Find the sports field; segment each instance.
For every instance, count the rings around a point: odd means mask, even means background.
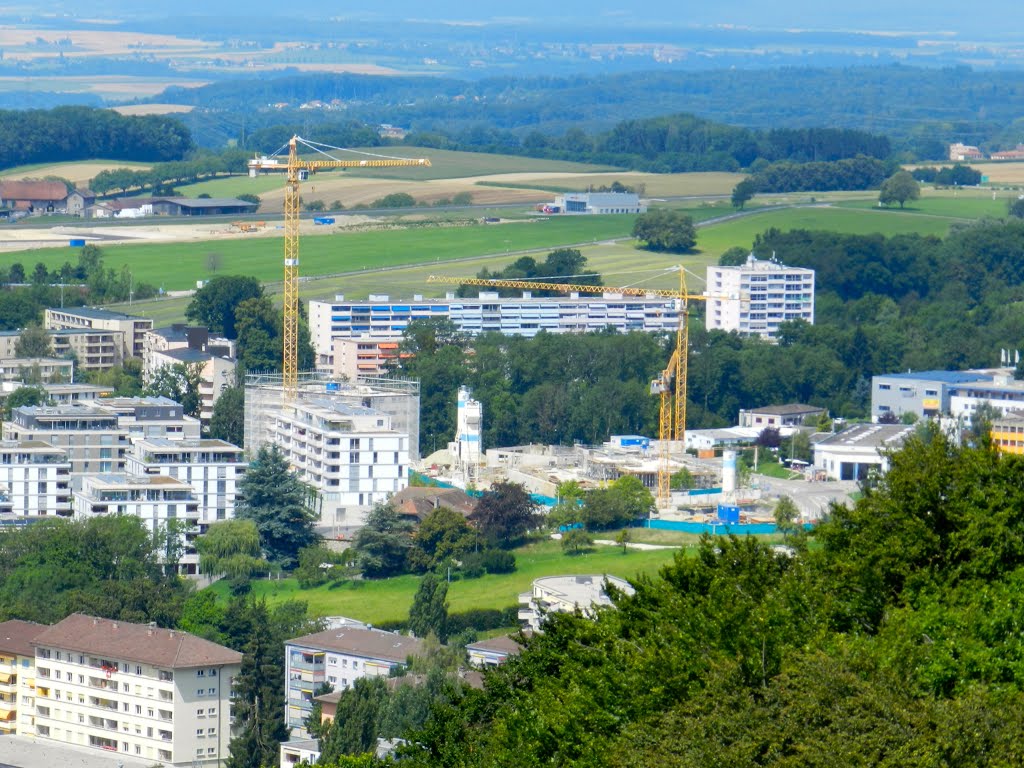
[[[563,553],[559,542],[547,540],[515,551],[518,569],[512,574],[486,575],[478,579],[451,582],[448,593],[449,611],[453,614],[475,609],[500,609],[516,605],[519,593],[530,591],[533,580],[542,576],[585,574],[610,574],[629,580],[641,573],[653,574],[673,559],[678,550],[629,551],[624,555],[619,547],[601,546],[588,553],[570,557]],[[374,624],[406,619],[420,580],[418,576],[406,575],[383,580],[347,582],[337,587],[325,586],[301,591],[294,579],[253,582],[253,596],[265,597],[270,605],[290,599],[306,600],[311,615],[343,615]],[[228,586],[220,582],[209,588],[226,599]]]

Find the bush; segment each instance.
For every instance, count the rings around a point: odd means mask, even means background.
[[[463,578],[470,579],[480,578],[488,571],[484,563],[484,557],[483,553],[475,553],[469,553],[463,557],[462,564],[460,572]]]
[[[489,549],[482,552],[482,563],[487,572],[491,574],[500,574],[511,573],[516,570],[516,561],[514,555],[510,552],[497,549]]]
[[[513,606],[503,609],[477,609],[448,616],[448,623],[449,634],[454,636],[463,633],[468,630],[485,631],[505,627],[518,626],[518,606]]]

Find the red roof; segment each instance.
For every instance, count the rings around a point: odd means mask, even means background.
[[[57,202],[65,200],[68,194],[65,184],[57,181],[2,181],[0,185],[0,200],[18,202]]]

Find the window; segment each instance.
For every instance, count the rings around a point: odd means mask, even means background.
[[[216,677],[217,675],[217,670],[213,668],[212,667],[209,671],[209,676],[212,677]]]
[[[891,390],[891,385],[887,384],[879,384],[879,390],[882,391],[887,391]]]
[[[207,691],[207,695],[211,696],[216,695],[216,689],[214,688],[209,688]]]
[[[201,688],[200,687],[197,691],[197,696],[204,696],[205,692],[205,689]]]
[[[207,714],[210,716],[215,716],[217,711],[215,707],[214,707],[207,709]]]
[[[207,730],[207,735],[215,735],[216,733],[216,728],[214,727],[209,727]]]
[[[202,738],[200,737],[204,737],[205,733],[203,728],[198,728],[196,732],[196,736]]]
[[[57,651],[56,654],[56,660],[62,660],[62,653],[61,651]]]
[[[196,714],[197,718],[205,718],[205,711],[201,706],[199,709],[198,707]]]
[[[213,747],[208,747],[207,750],[207,754],[211,754],[211,755],[215,753],[215,748]]]
[[[197,677],[204,677],[206,673],[206,669],[201,669],[197,670]]]
[[[136,714],[142,715],[142,706],[140,705],[135,705],[135,708]]]
[[[138,675],[142,675],[143,673],[141,665],[137,665],[135,669],[135,673]]]

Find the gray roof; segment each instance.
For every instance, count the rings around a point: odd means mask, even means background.
[[[982,381],[992,381],[992,376],[983,372],[967,371],[950,371],[930,370],[928,371],[912,372],[876,375],[876,379],[889,379],[893,378],[937,382],[949,384],[958,384]]]
[[[522,650],[523,646],[518,640],[517,635],[501,636],[470,643],[465,646],[467,650],[474,649],[485,651],[509,654],[517,654]]]
[[[204,351],[185,347],[187,348],[181,348],[161,351],[159,354],[185,363],[206,362],[212,359],[214,355]]]
[[[52,311],[94,319],[115,320],[147,320],[147,318],[129,315],[123,313],[100,308],[92,307],[58,308],[50,307]]]
[[[842,447],[855,447],[880,448],[897,445],[903,441],[914,431],[915,427],[901,424],[860,424],[848,428],[817,443],[816,446],[827,447],[831,446]]]
[[[235,198],[200,198],[173,197],[169,198],[159,198],[154,202],[168,202],[190,208],[231,207],[250,207],[255,210],[258,206],[258,204]]]
[[[774,415],[782,416],[824,412],[825,409],[817,406],[802,404],[783,404],[750,409],[750,413]]]
[[[286,641],[287,645],[304,647],[327,651],[332,651],[372,659],[377,659],[390,662],[404,663],[409,656],[417,655],[422,652],[422,640],[375,629],[343,628],[327,630]]]

